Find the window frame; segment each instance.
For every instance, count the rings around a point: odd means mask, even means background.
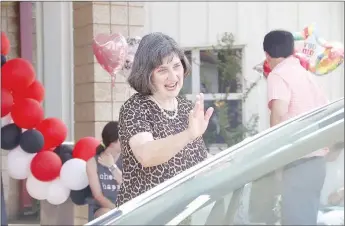
[[[200,85],[201,81],[200,72],[200,52],[204,50],[211,50],[215,48],[211,46],[205,46],[203,47],[196,47],[184,48],[184,52],[191,52],[191,59],[192,59],[190,63],[192,68],[190,76],[191,76],[191,94],[184,94],[188,100],[195,101],[196,94],[200,94]],[[241,92],[231,93],[225,94],[227,93],[204,93],[204,97],[205,101],[209,101],[224,100],[225,95],[227,95],[226,100],[234,100],[241,101],[241,121],[243,125],[245,118],[245,111],[246,107],[241,100],[244,92],[246,88],[246,82],[243,75],[243,69],[240,76],[241,82]],[[245,59],[245,45],[233,45],[233,50],[241,50],[241,61],[242,70],[244,65]],[[214,147],[216,152],[225,144],[219,143],[212,143],[209,148],[212,153]],[[216,48],[218,50],[222,48]]]

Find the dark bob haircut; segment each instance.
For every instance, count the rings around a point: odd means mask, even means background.
[[[143,95],[152,95],[153,85],[151,81],[152,72],[163,63],[163,58],[176,54],[180,59],[184,69],[184,75],[185,77],[190,73],[191,67],[189,62],[184,53],[183,49],[170,37],[162,33],[158,32],[154,32],[144,36],[140,42],[136,53],[134,59],[131,72],[128,78],[129,85],[139,93]]]
[[[290,56],[294,53],[294,38],[292,33],[287,31],[281,30],[273,30],[265,35],[263,43],[263,48],[264,50],[270,57],[275,58],[286,58]]]

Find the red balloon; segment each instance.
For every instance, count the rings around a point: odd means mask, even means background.
[[[270,67],[266,59],[264,62],[263,69],[264,73],[263,71],[265,77],[267,77],[271,71]]]
[[[41,105],[35,100],[27,98],[24,98],[19,101],[15,102],[12,107],[11,115],[14,122],[18,127],[27,129],[31,129],[36,127],[44,118],[44,111]]]
[[[11,112],[12,107],[13,103],[13,98],[10,92],[6,89],[1,89],[1,117],[6,116],[7,114]]]
[[[44,145],[42,149],[43,150],[49,149],[55,147],[56,147],[63,143],[67,136],[67,128],[66,126],[60,119],[56,118],[47,118],[37,125],[36,130],[40,131],[44,137]]]
[[[35,72],[33,67],[30,62],[24,59],[20,58],[16,58],[10,60],[6,62],[6,64],[1,67],[1,77],[2,87],[9,89],[10,91],[19,92],[24,89],[25,89],[34,82],[35,78]]]
[[[10,43],[8,38],[6,34],[4,33],[6,32],[1,32],[1,55],[7,55],[10,51]]]
[[[81,139],[76,143],[72,152],[72,157],[75,158],[83,159],[83,160],[87,161],[91,158],[96,154],[96,148],[100,145],[100,141],[93,137],[85,137]]]
[[[14,101],[17,99],[29,98],[34,99],[41,103],[43,101],[45,93],[45,90],[42,84],[37,80],[35,80],[31,85],[24,89],[18,90],[17,91],[13,93]]]
[[[45,181],[45,182],[54,180],[55,179],[59,176],[62,165],[62,162],[60,158],[56,153],[49,151],[44,151],[36,154],[36,156],[32,159],[31,164],[30,166],[32,175],[36,178],[41,181]]]

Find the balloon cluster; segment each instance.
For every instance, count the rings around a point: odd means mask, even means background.
[[[293,33],[295,42],[295,51],[294,56],[299,59],[302,66],[307,70],[316,75],[320,76],[325,75],[333,71],[337,68],[343,63],[344,59],[344,48],[342,43],[336,42],[328,42],[324,39],[319,36],[316,29],[314,24],[304,28],[302,32],[297,32]],[[266,60],[261,63],[255,66],[253,69],[266,77],[268,76],[271,70]]]
[[[20,58],[11,59],[7,61],[6,56],[10,50],[10,44],[6,34],[2,32],[1,35],[1,148],[9,151],[7,161],[9,176],[14,179],[21,180],[26,179],[26,188],[30,196],[38,200],[45,200],[54,205],[58,205],[64,203],[70,196],[72,201],[79,205],[85,204],[84,201],[87,196],[91,195],[89,184],[86,172],[86,161],[94,155],[96,148],[100,143],[96,138],[88,137],[80,139],[73,148],[71,146],[63,144],[67,136],[67,127],[59,118],[48,118],[44,119],[44,111],[41,105],[44,98],[45,90],[42,84],[35,79],[36,75],[33,67],[27,60]]]
[[[130,36],[127,40],[124,36],[119,33],[107,34],[102,33],[95,36],[93,40],[93,52],[98,62],[111,76],[113,83],[115,78],[116,74],[120,72],[127,78],[130,73],[135,54],[142,38],[138,37],[131,38]]]

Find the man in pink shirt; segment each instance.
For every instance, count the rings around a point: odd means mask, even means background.
[[[294,48],[294,40],[293,35],[289,32],[281,30],[274,30],[265,35],[263,46],[267,60],[272,70],[267,78],[268,98],[268,107],[271,111],[270,118],[270,126],[272,127],[291,118],[295,117],[327,104],[328,102],[325,94],[317,84],[314,75],[309,72],[301,66],[299,60],[293,56]],[[326,174],[324,157],[327,153],[327,149],[322,149],[293,162],[284,167],[282,175],[282,180],[281,189],[282,199],[281,210],[282,216],[281,225],[316,225],[321,193]]]

